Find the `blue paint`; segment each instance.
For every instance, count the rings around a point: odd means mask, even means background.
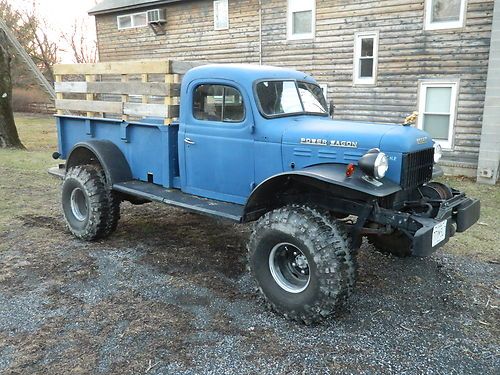
[[[303,73],[287,69],[249,65],[208,65],[190,70],[184,77],[181,88],[181,107],[179,123],[164,127],[162,119],[148,118],[135,122],[123,122],[119,120],[65,116],[57,116],[59,151],[64,159],[75,143],[90,139],[107,139],[116,144],[124,154],[130,165],[134,179],[148,181],[148,174],[154,175],[154,183],[169,188],[178,188],[187,193],[229,202],[244,204],[254,187],[271,176],[284,172],[324,163],[354,164],[368,150],[375,147],[379,148],[389,156],[388,179],[396,183],[400,181],[402,157],[404,153],[412,152],[432,147],[431,136],[418,129],[398,125],[332,120],[327,116],[305,115],[268,119],[262,116],[255,101],[254,82],[264,79],[275,79],[300,80],[315,83],[313,78]],[[241,93],[246,117],[240,122],[222,122],[197,120],[193,115],[193,92],[201,84],[219,84],[233,87]],[[337,147],[336,142],[346,142],[357,147]],[[316,140],[317,144],[305,143],[304,139]]]

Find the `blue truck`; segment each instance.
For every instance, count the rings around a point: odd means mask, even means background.
[[[118,226],[121,201],[139,204],[155,201],[239,223],[255,222],[248,244],[248,265],[260,291],[272,308],[289,319],[307,323],[320,321],[331,314],[352,293],[356,278],[356,255],[364,236],[379,250],[399,256],[427,256],[446,243],[455,233],[465,231],[479,219],[480,202],[444,184],[431,180],[441,173],[438,164],[442,151],[428,133],[408,125],[366,123],[334,120],[332,103],[328,104],[319,85],[311,76],[294,70],[263,66],[222,64],[197,67],[188,71],[182,79],[179,121],[166,126],[156,118],[129,121],[82,116],[58,115],[57,120],[59,150],[52,157],[66,161],[50,171],[62,178],[62,208],[69,230],[78,238],[89,241],[109,236]]]

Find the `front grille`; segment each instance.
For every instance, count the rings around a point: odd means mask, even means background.
[[[423,150],[403,155],[401,181],[401,187],[404,189],[411,189],[431,180],[433,171],[434,157],[434,148],[430,148]]]

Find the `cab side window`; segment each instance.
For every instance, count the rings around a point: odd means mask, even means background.
[[[225,122],[241,122],[244,118],[244,108],[242,96],[238,90],[229,86],[209,84],[199,86],[194,90],[193,111],[194,117],[199,120]]]

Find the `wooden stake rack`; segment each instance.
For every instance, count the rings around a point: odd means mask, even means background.
[[[166,60],[140,60],[136,61],[93,63],[89,64],[59,64],[54,66],[56,99],[55,104],[58,116],[66,113],[84,115],[92,117],[120,118],[125,121],[147,117],[163,118],[165,125],[170,124],[179,117],[180,91],[180,77],[191,68],[206,63]]]

